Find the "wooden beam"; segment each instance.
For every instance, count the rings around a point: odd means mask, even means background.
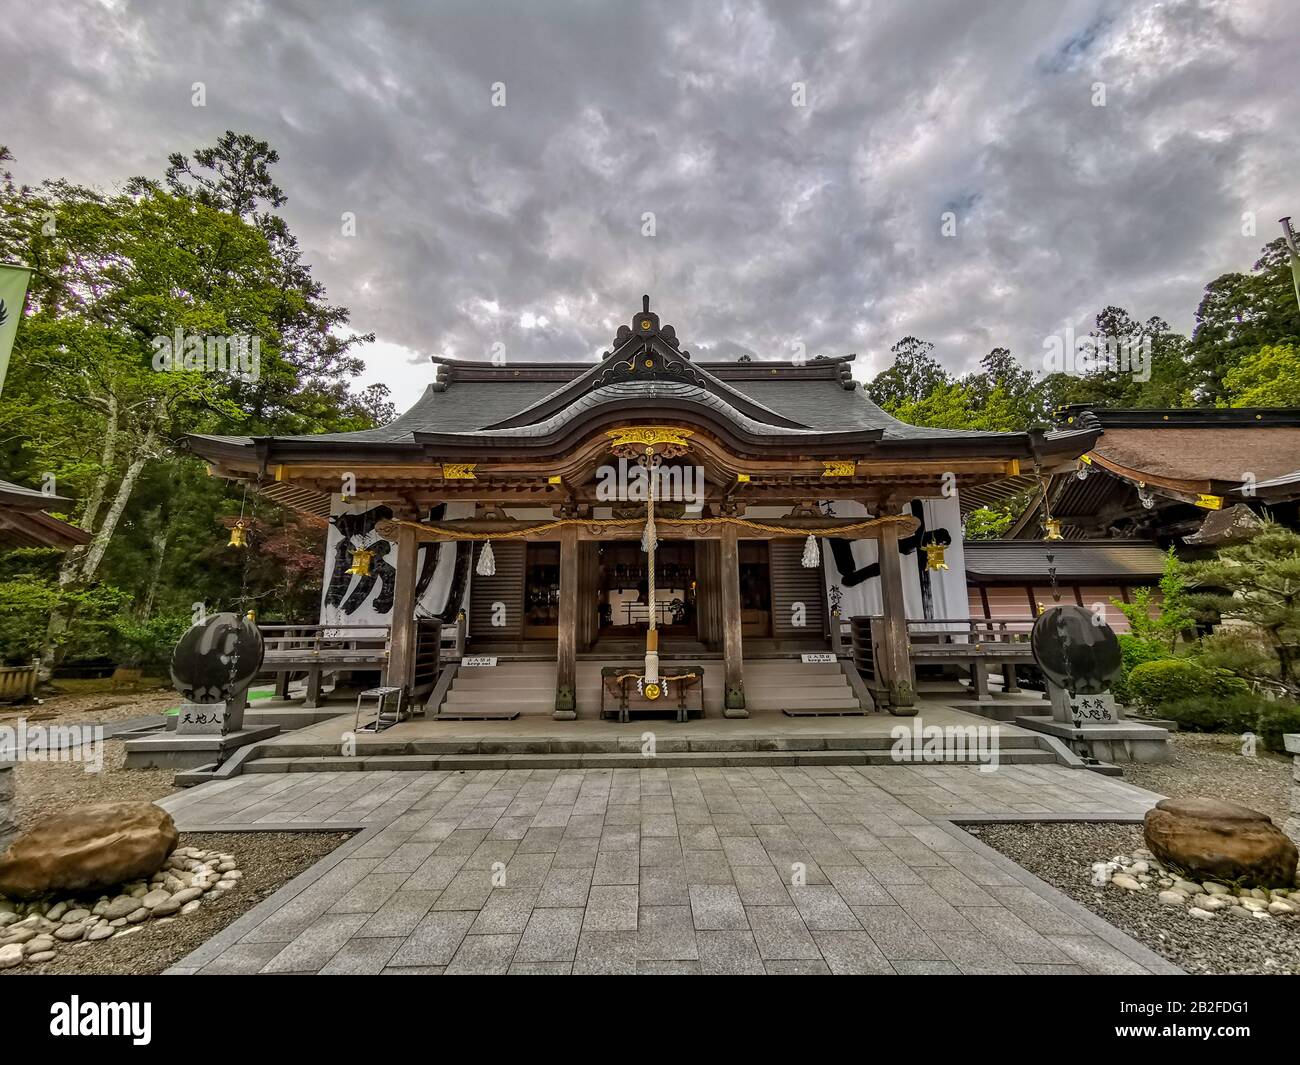
[[[556,692],[554,716],[557,720],[576,720],[576,659],[579,571],[578,531],[574,525],[566,525],[559,530],[560,548],[560,570]]]
[[[908,716],[914,714],[915,690],[910,660],[900,552],[898,545],[898,530],[896,524],[883,527],[878,541],[884,635],[884,662],[890,713]]]
[[[402,524],[398,528],[395,540],[397,548],[396,583],[394,597],[388,665],[385,675],[385,684],[406,689],[410,684],[414,654],[415,623],[414,619],[416,591],[418,543],[413,526]]]
[[[719,579],[722,613],[724,666],[724,716],[731,718],[747,718],[743,676],[743,649],[737,527],[729,524],[723,526],[720,542],[720,568]]]

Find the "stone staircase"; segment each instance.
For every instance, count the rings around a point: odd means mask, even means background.
[[[744,664],[744,679],[747,708],[752,711],[777,710],[796,715],[811,714],[858,714],[866,712],[838,663],[806,663],[797,658],[747,660]]]
[[[549,716],[554,712],[557,667],[554,661],[536,660],[500,661],[495,667],[459,667],[436,716],[447,719],[476,720],[500,719],[517,715],[521,717]]]
[[[476,736],[457,739],[367,743],[361,753],[341,757],[336,746],[296,743],[289,737],[272,739],[251,749],[236,772],[261,773],[403,770],[411,771],[501,769],[659,768],[734,766],[898,765],[893,740],[887,735],[849,737],[827,733],[780,737],[758,736],[676,738],[659,733],[654,756],[643,753],[643,723],[637,722],[632,734],[599,739]],[[1051,764],[1060,762],[1048,738],[1034,735],[1001,736],[997,760],[1002,764]],[[952,751],[942,760],[945,765],[975,765],[981,760],[971,752]],[[910,764],[939,764],[935,759]]]
[[[436,716],[445,719],[479,720],[550,715],[554,709],[556,662],[541,660],[500,661],[495,667],[459,667]],[[786,711],[796,714],[856,714],[865,712],[838,663],[805,663],[797,658],[748,659],[744,666],[747,704],[751,710]],[[642,663],[631,653],[626,660],[578,660],[576,667],[576,699],[579,718],[596,718],[601,708],[601,667],[606,664],[626,664],[634,669]],[[720,659],[688,660],[663,659],[660,670],[667,675],[699,668],[704,674],[704,707],[708,718],[722,715],[724,666]]]

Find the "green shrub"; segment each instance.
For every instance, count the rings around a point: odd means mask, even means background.
[[[1180,727],[1187,731],[1230,733],[1240,735],[1248,732],[1255,734],[1266,749],[1280,753],[1284,751],[1283,734],[1300,732],[1300,707],[1293,703],[1272,700],[1252,692],[1246,692],[1219,699],[1199,697],[1173,701],[1160,705],[1160,715],[1178,722]]]
[[[1122,659],[1122,672],[1112,684],[1111,690],[1117,700],[1122,703],[1127,704],[1133,700],[1128,684],[1128,676],[1134,668],[1146,662],[1170,659],[1170,651],[1161,641],[1135,636],[1128,632],[1118,636]]]
[[[1144,711],[1161,713],[1164,704],[1195,699],[1219,701],[1250,693],[1249,686],[1244,681],[1225,670],[1209,669],[1189,659],[1162,659],[1136,665],[1128,677],[1128,693]]]

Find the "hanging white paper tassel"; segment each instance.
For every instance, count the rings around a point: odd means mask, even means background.
[[[494,575],[496,570],[494,554],[490,541],[486,541],[476,566],[476,573],[481,576],[490,577]]]
[[[651,549],[651,544],[657,542],[657,531],[654,525],[653,518],[645,524],[641,541],[641,550],[645,553],[649,553]]]
[[[816,568],[820,563],[820,553],[817,539],[814,535],[810,534],[807,539],[802,557],[802,566],[806,568]]]

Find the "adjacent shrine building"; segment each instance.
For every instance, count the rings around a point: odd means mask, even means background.
[[[880,624],[878,700],[893,708],[910,705],[914,696],[905,620],[961,621],[970,617],[961,538],[960,493],[998,480],[1071,471],[1100,435],[1095,426],[1015,433],[936,430],[903,424],[868,399],[849,371],[853,355],[802,362],[695,362],[646,299],[595,366],[570,362],[506,364],[437,360],[436,375],[411,409],[388,425],[358,432],[289,437],[191,436],[190,446],[218,475],[241,479],[288,506],[330,517],[321,624],[390,626],[388,683],[409,677],[419,617],[464,625],[466,654],[554,663],[554,692],[545,692],[546,708],[562,718],[594,714],[577,682],[579,663],[627,663],[642,651],[652,619],[664,658],[700,661],[722,678],[720,701],[727,716],[743,716],[764,694],[746,683],[747,665],[836,649],[835,619],[874,615]],[[655,551],[647,555],[648,488],[653,494]]]

